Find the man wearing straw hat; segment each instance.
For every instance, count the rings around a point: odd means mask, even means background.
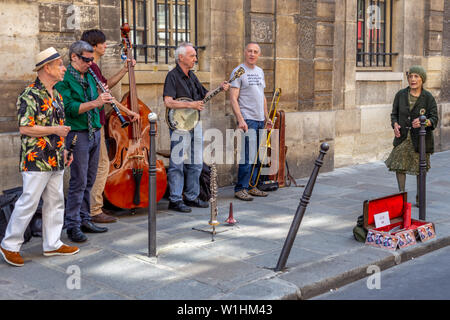
[[[21,134],[21,155],[19,168],[23,179],[23,193],[16,202],[2,242],[0,248],[0,252],[7,263],[16,266],[24,266],[24,261],[19,252],[24,239],[24,233],[38,206],[41,196],[43,200],[42,223],[43,252],[45,256],[62,255],[71,255],[79,252],[78,248],[65,245],[60,240],[64,219],[64,205],[63,180],[64,166],[71,164],[73,157],[67,158],[67,152],[65,148],[65,139],[71,128],[65,125],[65,116],[63,103],[61,95],[54,89],[54,85],[63,79],[66,69],[59,54],[54,48],[50,47],[37,55],[35,68],[33,71],[37,72],[37,79],[19,95],[17,102],[19,130]]]

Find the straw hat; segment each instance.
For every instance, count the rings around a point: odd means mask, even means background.
[[[50,47],[36,55],[35,60],[36,63],[33,72],[35,72],[42,68],[45,65],[57,59],[61,58],[60,54],[57,52],[55,48],[51,47]]]

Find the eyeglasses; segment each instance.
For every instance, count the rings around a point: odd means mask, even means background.
[[[94,57],[92,57],[88,58],[83,56],[79,54],[76,55],[84,61],[84,62],[88,63],[93,61],[94,59]]]

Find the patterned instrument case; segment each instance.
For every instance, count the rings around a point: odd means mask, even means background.
[[[411,219],[411,203],[407,203],[407,192],[402,192],[380,198],[364,201],[363,209],[364,217],[364,226],[368,231],[365,244],[390,250],[394,250],[414,245],[419,241],[423,242],[435,238],[436,235],[434,223],[419,220]],[[375,228],[375,215],[388,211],[389,215],[390,224],[379,228]]]

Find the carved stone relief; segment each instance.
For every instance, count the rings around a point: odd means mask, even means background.
[[[251,41],[262,43],[273,43],[273,35],[274,23],[272,17],[252,16],[251,21]]]

